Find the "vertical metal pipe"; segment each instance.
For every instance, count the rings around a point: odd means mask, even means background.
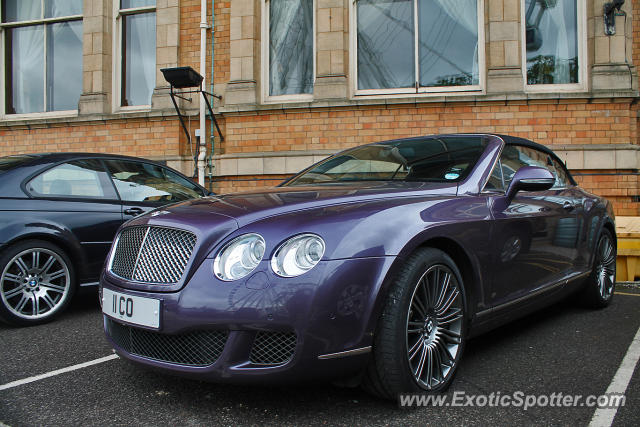
[[[198,181],[200,185],[204,186],[205,172],[206,148],[206,127],[205,104],[201,98],[200,103],[199,120],[200,118],[200,139],[198,161]],[[201,17],[200,28],[201,32],[200,43],[200,73],[203,77],[202,88],[206,88],[206,41],[208,25],[207,22],[207,0],[201,0]]]

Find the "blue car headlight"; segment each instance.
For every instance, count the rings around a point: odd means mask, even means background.
[[[243,234],[228,243],[220,250],[215,258],[213,267],[215,276],[224,281],[231,281],[240,279],[251,273],[258,265],[264,256],[265,250],[265,241],[263,237],[257,234]]]
[[[325,244],[322,238],[314,234],[303,234],[292,237],[279,246],[275,252],[271,262],[272,270],[278,275],[284,277],[292,277],[300,275],[310,270],[321,260],[325,250]]]

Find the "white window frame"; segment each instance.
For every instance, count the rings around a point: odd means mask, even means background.
[[[578,55],[578,65],[579,69],[578,76],[578,83],[560,84],[533,84],[531,85],[527,83],[527,63],[526,40],[526,11],[525,0],[521,0],[521,21],[520,25],[521,29],[521,56],[524,91],[528,93],[571,92],[583,92],[588,90],[587,83],[587,25],[586,0],[576,0],[577,25]]]
[[[4,62],[6,57],[6,30],[19,27],[23,27],[35,25],[42,25],[73,21],[83,20],[84,15],[71,15],[62,17],[48,18],[44,18],[44,11],[45,9],[44,0],[41,0],[41,8],[42,18],[34,20],[0,23],[0,65],[0,105],[0,118],[4,121],[17,121],[38,118],[72,117],[78,115],[78,109],[68,110],[47,111],[41,112],[14,114],[7,114],[6,109],[6,78],[7,68]],[[47,97],[46,64],[47,46],[47,32],[45,28],[44,33],[44,59],[43,63],[45,68],[43,86],[44,84],[44,106],[46,109]],[[4,0],[0,0],[0,11],[2,6]]]
[[[309,102],[314,100],[314,94],[299,94],[277,95],[273,96],[269,94],[270,84],[270,75],[269,62],[270,58],[269,39],[269,14],[270,0],[263,0],[261,10],[261,53],[260,57],[261,61],[261,76],[260,78],[262,87],[261,94],[261,103],[267,104],[272,103]],[[315,89],[316,77],[316,60],[317,50],[316,46],[317,32],[317,0],[313,0],[313,26],[312,30],[313,38],[312,48],[313,64],[313,84]]]
[[[122,56],[123,52],[122,45],[122,28],[123,16],[133,15],[143,13],[156,12],[156,49],[157,47],[157,1],[156,5],[125,9],[120,9],[120,0],[113,0],[113,37],[112,42],[113,50],[112,87],[112,113],[147,111],[151,110],[151,104],[130,106],[122,106],[122,93],[121,89],[122,77]],[[156,55],[156,74],[157,72],[157,53]]]
[[[352,0],[349,7],[350,19],[350,55],[351,93],[352,97],[364,96],[390,98],[399,96],[406,97],[429,97],[446,95],[448,96],[455,95],[484,94],[486,77],[485,38],[485,0],[477,0],[478,32],[478,59],[479,85],[458,86],[421,87],[378,89],[358,89],[357,44],[357,0]],[[414,34],[414,72],[417,79],[419,75],[418,46],[419,31],[418,26],[418,0],[413,0],[415,29]]]

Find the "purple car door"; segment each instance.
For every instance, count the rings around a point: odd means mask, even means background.
[[[519,300],[534,292],[556,284],[575,272],[574,263],[578,255],[578,246],[579,226],[575,198],[567,180],[555,168],[548,154],[528,147],[518,146],[506,146],[502,153],[499,164],[494,171],[494,175],[501,172],[504,188],[507,189],[515,172],[522,166],[539,166],[547,168],[556,176],[556,182],[552,188],[546,191],[532,192],[518,192],[510,203],[506,201],[506,197],[502,195],[492,198],[494,225],[492,240],[495,267],[491,294],[494,307]]]

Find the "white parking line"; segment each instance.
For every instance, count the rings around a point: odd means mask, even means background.
[[[11,382],[0,386],[0,391],[37,381],[54,376],[84,368],[109,361],[118,358],[117,354],[113,354],[108,356],[82,363],[74,365],[42,374]]]
[[[626,354],[622,362],[605,394],[624,394],[633,375],[636,366],[640,357],[640,328],[636,334],[628,349]],[[608,427],[612,425],[618,409],[617,408],[598,408],[595,412],[588,427]]]

